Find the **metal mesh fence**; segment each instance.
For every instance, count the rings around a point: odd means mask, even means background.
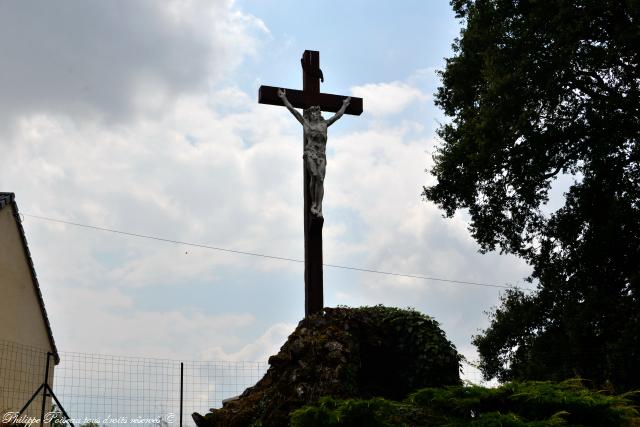
[[[47,356],[47,350],[26,345],[0,340],[0,409],[1,421],[7,421],[8,414],[14,414],[20,411],[44,382]],[[41,410],[42,397],[32,402],[23,413],[27,417],[34,417],[39,419]],[[53,381],[54,370],[50,367],[49,376],[49,382]],[[51,408],[51,400],[49,397],[45,403],[46,407]],[[53,358],[50,365],[53,367]]]
[[[263,362],[195,361],[182,362],[175,360],[67,352],[60,352],[60,364],[54,367],[53,358],[50,364],[49,385],[76,427],[90,422],[105,426],[178,426],[182,415],[182,426],[194,426],[190,413],[195,412],[206,413],[209,409],[221,407],[223,399],[239,395],[248,387],[253,386],[266,372],[268,365]],[[46,350],[0,340],[0,422],[10,422],[30,399],[44,381],[47,356]],[[40,420],[43,395],[41,391],[24,412],[20,420],[30,419],[37,424]],[[45,414],[51,414],[52,406],[51,397],[47,397]]]
[[[266,372],[267,364],[262,362],[194,361],[182,362],[174,360],[61,352],[61,362],[56,371],[54,391],[72,418],[78,419],[80,423],[91,422],[109,426],[136,425],[180,425],[180,411],[182,407],[182,426],[194,426],[190,413],[195,412],[206,413],[211,408],[221,407],[221,400],[241,394],[246,388],[255,384]]]
[[[179,426],[182,408],[182,426],[194,426],[191,413],[195,412],[206,413],[211,408],[222,407],[222,400],[241,394],[246,388],[254,385],[264,374],[269,366],[265,362],[201,361],[187,361],[67,352],[60,352],[60,365],[55,366],[55,376],[50,375],[49,383],[58,399],[76,426],[91,422],[104,426]],[[25,404],[43,381],[46,362],[46,350],[0,341],[0,408],[3,415],[10,411],[16,412]],[[479,370],[470,364],[463,363],[461,375],[466,382],[481,385],[491,385],[483,381]],[[40,394],[30,406],[28,414],[39,421],[42,398]],[[46,403],[47,412],[52,409],[49,399]]]

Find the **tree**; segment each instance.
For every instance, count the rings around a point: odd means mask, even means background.
[[[640,15],[640,0],[561,0],[554,2],[530,0],[452,0],[452,6],[464,27],[453,45],[454,56],[446,60],[435,102],[452,119],[437,130],[442,140],[434,157],[435,185],[423,188],[425,198],[436,203],[449,218],[458,210],[469,209],[471,232],[483,252],[497,249],[523,258],[534,268],[529,280],[537,282],[536,292],[507,291],[499,307],[490,313],[490,326],[474,339],[485,377],[502,379],[560,379],[578,375],[600,384],[610,382],[623,389],[640,386],[640,222]],[[565,194],[565,206],[552,213],[544,213],[552,183],[561,175],[573,175],[573,183]]]

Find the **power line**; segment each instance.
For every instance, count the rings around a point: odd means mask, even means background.
[[[128,232],[124,231],[58,219],[25,213],[21,212],[22,215],[29,217],[52,222],[101,231],[164,242],[218,251],[285,261],[300,263],[304,263],[304,260],[292,258],[269,255],[260,253],[236,250],[214,246],[170,239],[154,236]],[[514,286],[465,281],[418,275],[392,272],[348,266],[333,264],[322,264],[327,267],[392,276],[434,281],[453,284],[464,285],[531,291],[531,289],[521,288]]]

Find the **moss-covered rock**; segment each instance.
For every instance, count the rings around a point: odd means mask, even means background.
[[[460,384],[459,371],[460,357],[435,320],[416,311],[376,306],[357,308],[325,308],[323,312],[308,317],[301,321],[277,354],[269,359],[270,367],[265,375],[255,386],[248,389],[236,400],[228,402],[222,408],[204,415],[192,414],[199,427],[287,426],[290,412],[325,396],[366,399],[376,397],[400,400],[416,389]]]

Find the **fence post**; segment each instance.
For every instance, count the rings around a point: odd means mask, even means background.
[[[45,375],[43,383],[44,387],[43,388],[43,396],[41,409],[40,426],[43,427],[44,423],[44,415],[46,404],[48,379],[49,371],[49,365],[50,357],[52,354],[51,352],[47,352],[47,358],[46,362]]]
[[[184,365],[181,361],[180,368],[180,417],[179,426],[182,427],[183,423],[183,369]]]

